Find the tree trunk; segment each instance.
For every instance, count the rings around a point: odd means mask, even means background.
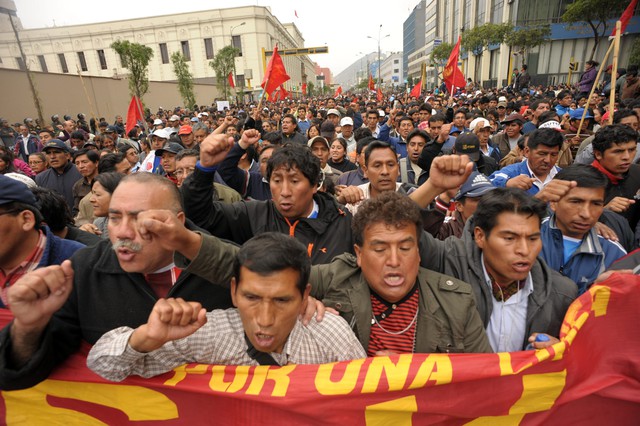
[[[597,26],[594,25],[592,21],[587,21],[588,23],[591,27],[594,33],[594,46],[593,46],[589,60],[593,60],[598,47],[600,36],[598,32]]]

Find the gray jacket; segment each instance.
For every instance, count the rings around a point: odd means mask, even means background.
[[[479,314],[486,328],[491,317],[493,305],[492,301],[493,295],[485,281],[481,260],[481,251],[475,242],[472,234],[473,226],[473,217],[467,221],[462,238],[450,237],[444,241],[439,241],[429,234],[425,232],[421,241],[421,266],[455,277],[471,285]],[[534,292],[528,297],[528,302],[525,339],[521,348],[526,348],[528,338],[534,331],[558,337],[564,317],[569,306],[577,296],[577,287],[570,279],[549,268],[539,256],[530,273],[532,277]]]

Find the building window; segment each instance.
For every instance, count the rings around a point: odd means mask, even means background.
[[[159,45],[161,56],[162,64],[168,64],[169,62],[169,57],[166,43],[160,43]]]
[[[205,47],[206,59],[213,59],[214,57],[214,53],[212,39],[210,38],[205,38],[204,41]]]
[[[239,53],[238,56],[242,56],[242,49],[241,36],[239,35],[237,35],[232,37],[232,46],[237,49],[238,49]]]
[[[17,57],[15,58],[16,60],[18,69],[25,71],[25,65],[23,59],[21,57]]]
[[[77,52],[79,63],[80,61],[80,67],[82,71],[88,71],[88,69],[84,52]]]
[[[181,41],[181,45],[182,53],[185,59],[185,61],[190,61],[190,55],[189,42],[187,41]]]
[[[400,63],[399,62],[398,58],[397,60],[396,58],[393,63],[396,64]]]
[[[67,73],[69,72],[65,56],[64,57],[64,53],[59,53],[58,56],[61,68],[63,73]]]
[[[44,55],[38,55],[38,58],[42,72],[48,73],[48,69]]]
[[[399,73],[399,69],[395,68],[397,69],[394,69],[393,73],[397,73],[395,74]]]
[[[100,66],[102,70],[106,70],[108,68],[105,55],[104,50],[100,49],[102,50],[97,50],[97,53],[99,58]]]

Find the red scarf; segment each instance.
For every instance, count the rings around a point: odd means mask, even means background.
[[[591,165],[605,175],[610,181],[613,185],[618,185],[622,178],[616,176],[611,173],[602,166],[596,158],[592,163]]]

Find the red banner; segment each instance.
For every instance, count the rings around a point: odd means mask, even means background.
[[[130,378],[120,384],[105,382],[86,368],[84,354],[75,354],[47,380],[32,389],[2,393],[0,416],[4,424],[49,424],[54,420],[59,424],[130,424],[140,422],[147,424],[323,424],[367,425],[410,424],[482,425],[599,424],[626,425],[637,424],[640,414],[640,304],[640,276],[615,275],[604,285],[597,285],[574,302],[567,313],[561,332],[561,342],[546,350],[491,354],[408,354],[321,365],[290,365],[282,367],[235,367],[189,364],[152,379]]]
[[[451,53],[443,72],[443,78],[447,89],[453,96],[455,93],[455,87],[460,88],[465,87],[466,82],[464,76],[458,67],[457,63],[458,63],[461,41],[461,37],[459,36],[458,40]]]

